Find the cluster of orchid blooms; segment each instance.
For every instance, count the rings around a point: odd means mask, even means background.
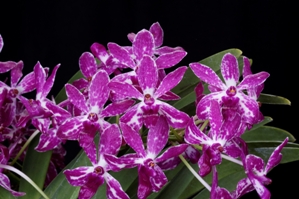
[[[249,58],[244,57],[242,80],[239,84],[240,77],[237,58],[228,53],[224,55],[220,68],[225,84],[212,69],[199,63],[191,63],[190,68],[201,81],[207,83],[210,93],[203,94],[204,87],[201,82],[195,87],[196,99],[196,116],[191,116],[175,108],[165,101],[176,100],[181,98],[171,91],[182,79],[187,68],[186,66],[179,67],[167,74],[164,69],[177,65],[187,54],[183,48],[162,46],[163,40],[163,31],[158,22],[154,23],[149,30],[143,29],[136,34],[132,33],[128,34],[128,39],[132,42],[132,46],[121,46],[115,43],[108,43],[107,48],[95,42],[91,47],[91,52],[84,52],[79,59],[80,70],[84,77],[65,85],[67,99],[59,104],[52,100],[46,98],[53,85],[58,66],[50,73],[48,68],[42,67],[40,63],[36,64],[33,71],[22,78],[23,62],[0,62],[0,73],[10,72],[10,86],[0,80],[0,104],[1,110],[0,125],[0,185],[16,196],[21,196],[26,193],[14,191],[10,187],[10,182],[3,169],[17,154],[29,136],[40,131],[40,140],[35,150],[41,152],[52,150],[56,154],[50,163],[47,179],[48,184],[55,176],[57,168],[63,169],[63,157],[65,153],[62,144],[67,140],[77,140],[93,165],[64,170],[64,174],[71,185],[80,187],[79,198],[87,199],[92,197],[100,186],[106,182],[107,190],[107,198],[129,198],[117,180],[108,172],[138,167],[139,184],[137,196],[141,199],[146,198],[153,192],[158,192],[168,181],[163,172],[174,168],[186,159],[193,163],[198,163],[199,173],[193,174],[200,180],[205,176],[212,172],[213,178],[212,185],[204,184],[211,193],[211,199],[235,199],[255,189],[262,199],[270,198],[270,192],[263,186],[272,182],[266,175],[270,169],[277,165],[282,157],[280,152],[287,142],[288,138],[274,150],[266,165],[261,158],[248,153],[246,143],[240,137],[248,129],[263,120],[257,99],[269,74],[265,72],[251,74]],[[247,177],[239,181],[234,192],[230,192],[218,186],[216,165],[220,165],[223,157],[243,166]],[[116,156],[123,145],[129,145],[135,152],[120,156]],[[22,95],[36,89],[36,99],[27,99]],[[179,141],[169,141],[170,131],[183,138]],[[112,124],[106,120],[111,117],[116,117],[116,122]],[[99,146],[94,139],[97,133],[99,137]],[[3,41],[0,35],[0,52],[3,46]],[[25,155],[25,151],[20,157],[21,162]]]

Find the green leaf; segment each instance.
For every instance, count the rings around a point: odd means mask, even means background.
[[[265,116],[263,121],[257,124],[253,125],[253,126],[249,131],[245,131],[247,132],[252,131],[262,126],[263,126],[268,123],[274,120],[270,117],[266,116]]]
[[[22,171],[42,189],[43,189],[44,183],[46,176],[48,168],[48,167],[52,153],[52,151],[45,152],[41,153],[36,151],[34,149],[37,145],[39,141],[39,136],[36,136],[29,145],[26,154],[25,159],[23,165],[23,169]],[[37,199],[41,196],[39,192],[30,184],[25,180],[21,178],[20,181],[19,191],[26,192],[26,195],[21,198],[25,199],[27,198],[30,199]]]
[[[63,87],[55,98],[55,100],[57,104],[65,100],[66,99],[67,99],[66,93],[65,91],[65,87]],[[83,76],[80,70],[74,75],[73,75],[71,79],[69,79],[68,83],[71,83],[78,79],[82,78]]]
[[[291,105],[291,102],[287,99],[283,97],[279,96],[272,95],[268,94],[261,93],[258,99],[259,102],[266,104],[270,104],[285,105]]]
[[[2,187],[0,185],[0,198],[3,199],[17,199],[17,197],[15,197],[8,191]]]
[[[75,187],[69,184],[64,175],[63,172],[60,172],[53,181],[49,184],[45,190],[46,195],[50,198],[69,199],[77,199],[80,187]],[[67,169],[72,169],[76,168],[80,166],[91,166],[91,162],[90,161],[84,152],[81,150],[77,156],[68,164],[64,170]],[[72,197],[70,197],[69,193],[72,193]]]
[[[223,188],[225,188],[230,192],[236,189],[236,186],[239,181],[240,180],[247,176],[246,175],[243,170],[232,174],[223,178],[218,181],[218,185]],[[210,197],[210,192],[206,189],[204,189],[194,197],[191,199],[209,199]]]
[[[249,141],[282,141],[287,137],[289,137],[289,142],[293,142],[296,140],[293,135],[286,131],[282,129],[270,126],[262,126],[262,127],[252,130],[246,132],[241,136],[246,142]]]

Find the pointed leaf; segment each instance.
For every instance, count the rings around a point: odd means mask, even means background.
[[[279,96],[272,95],[268,94],[261,93],[258,99],[259,102],[267,104],[271,104],[286,105],[291,105],[291,102],[287,99],[283,97]]]

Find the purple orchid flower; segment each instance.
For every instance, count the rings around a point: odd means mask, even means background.
[[[214,87],[213,92],[209,94],[202,98],[198,105],[196,110],[197,114],[200,119],[206,119],[209,105],[211,100],[215,100],[224,107],[228,109],[236,110],[241,116],[243,121],[251,125],[255,123],[259,112],[259,107],[257,101],[246,95],[241,91],[254,88],[263,83],[269,76],[269,74],[265,72],[261,72],[253,75],[248,75],[237,85],[239,78],[239,72],[237,59],[233,54],[228,53],[224,55],[221,64],[221,72],[223,77],[225,81],[225,84],[221,81],[217,74],[210,68],[206,66],[199,63],[191,63],[190,67],[197,77],[211,86]]]
[[[73,140],[78,140],[80,144],[85,150],[89,150],[88,148],[95,151],[95,147],[93,141],[95,135],[98,130],[101,132],[110,125],[109,123],[104,120],[105,117],[109,117],[114,116],[121,114],[129,108],[134,102],[133,100],[126,100],[116,103],[112,103],[104,108],[104,106],[108,99],[109,95],[109,91],[108,84],[110,80],[108,75],[106,71],[99,70],[94,76],[90,83],[88,94],[88,99],[75,87],[70,84],[66,84],[66,92],[69,100],[77,109],[81,111],[81,114],[75,117],[67,119],[58,129],[57,136],[62,139]]]
[[[24,195],[27,193],[22,192],[18,192],[11,189],[10,182],[9,178],[4,174],[3,173],[3,168],[0,168],[0,186],[7,190],[8,191],[14,196],[19,197]],[[5,165],[7,164],[9,159],[10,159],[9,150],[4,146],[0,145],[0,165]]]
[[[95,154],[89,154],[92,166],[84,166],[73,169],[68,169],[64,171],[64,173],[69,183],[74,186],[81,186],[78,199],[90,199],[96,192],[99,187],[106,181],[107,187],[107,198],[112,199],[129,199],[128,195],[124,192],[119,182],[108,173],[110,166],[107,162],[104,157],[105,154],[116,155],[120,148],[122,139],[120,132],[117,125],[111,125],[103,131],[100,138],[98,156],[97,160],[97,152],[92,152]]]
[[[188,146],[187,144],[183,144],[171,147],[170,147],[163,153],[158,157],[158,155],[165,146],[168,140],[169,126],[165,117],[164,116],[160,116],[155,126],[149,129],[147,140],[147,149],[145,150],[140,134],[125,123],[120,123],[121,127],[123,131],[123,135],[124,139],[129,146],[136,151],[136,154],[128,154],[122,157],[118,158],[114,156],[108,155],[105,156],[108,162],[110,163],[112,170],[117,171],[123,168],[130,168],[138,166],[139,181],[138,192],[137,194],[139,199],[143,199],[147,197],[152,191],[157,192],[167,183],[167,179],[163,171],[158,165],[160,163],[179,155],[185,151]]]
[[[270,199],[271,194],[270,193],[265,187],[264,185],[268,185],[272,182],[271,179],[267,178],[266,175],[272,168],[278,165],[282,158],[282,156],[281,152],[283,148],[287,143],[288,141],[288,136],[279,146],[275,148],[275,149],[269,158],[267,163],[265,167],[264,164],[265,166],[263,159],[257,156],[253,155],[247,155],[245,159],[245,163],[244,167],[247,175],[249,179],[259,195],[262,199]]]
[[[200,169],[199,173],[202,177],[210,173],[212,166],[220,164],[222,160],[221,153],[225,151],[229,155],[235,157],[236,151],[235,153],[236,147],[231,147],[231,142],[233,138],[240,134],[238,131],[241,121],[241,117],[236,117],[231,121],[224,120],[222,115],[220,105],[215,101],[211,101],[208,108],[209,112],[210,129],[208,135],[203,132],[197,127],[191,118],[186,130],[185,136],[184,138],[187,143],[192,144],[196,144],[203,145],[203,153],[198,162]],[[240,154],[239,149],[236,154]]]
[[[149,56],[145,55],[141,61],[137,75],[137,76],[141,91],[137,90],[134,86],[127,83],[115,82],[111,82],[109,86],[111,90],[119,94],[120,97],[119,100],[127,98],[134,98],[141,101],[135,105],[130,109],[121,117],[120,121],[129,125],[138,130],[140,129],[143,123],[148,127],[154,126],[159,116],[160,115],[164,115],[167,119],[168,123],[175,128],[184,128],[189,120],[189,116],[183,112],[180,111],[171,106],[167,103],[163,102],[158,99],[178,84],[181,80],[187,67],[181,67],[170,73],[165,77],[157,88],[158,76],[158,70],[154,60]]]

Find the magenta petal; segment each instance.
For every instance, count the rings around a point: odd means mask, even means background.
[[[9,178],[7,176],[2,173],[0,173],[0,186],[7,190],[8,191],[14,196],[19,197],[24,195],[27,193],[22,192],[18,192],[11,189],[10,182]]]
[[[157,162],[157,164],[163,171],[170,170],[175,168],[181,163],[181,159],[177,156],[178,157],[173,157],[168,159],[164,161]]]
[[[138,158],[139,159],[137,154],[127,154],[119,158],[113,155],[107,154],[105,154],[103,155],[105,159],[109,165],[109,169],[115,172],[117,172],[124,168],[131,168],[135,167],[139,165],[140,164],[135,162],[138,162]]]
[[[124,123],[125,123],[135,130],[138,131],[139,131],[143,124],[143,113],[140,107],[140,102],[129,109],[120,119],[121,122]]]
[[[70,102],[77,108],[83,112],[86,113],[90,110],[89,109],[87,106],[85,102],[85,98],[84,96],[77,88],[70,84],[67,84],[65,85],[66,93]]]
[[[127,144],[141,157],[145,157],[146,155],[143,143],[140,135],[138,131],[133,130],[131,127],[124,123],[120,122],[120,125],[123,133],[123,137]]]
[[[55,104],[51,101],[46,100],[48,101],[45,102],[45,106],[51,111],[58,122],[61,123],[63,122],[70,117],[71,117],[71,114],[67,111],[59,106]]]
[[[169,159],[173,157],[176,157],[183,153],[187,148],[188,146],[188,144],[181,144],[179,145],[170,147],[162,154],[157,158],[156,157],[155,162],[159,163],[160,162],[167,161],[165,160]]]
[[[166,46],[163,46],[163,47],[156,49],[155,50],[155,54],[162,55],[168,53],[170,53],[176,51],[183,51],[185,50],[181,47],[176,47],[174,48]]]
[[[223,120],[222,117],[221,108],[217,101],[213,100],[210,103],[210,108],[209,117],[210,125],[211,129],[209,133],[210,136],[213,137],[217,136],[220,132],[220,129],[222,125]]]
[[[112,42],[108,43],[108,47],[110,52],[112,56],[116,59],[122,64],[124,64],[131,68],[134,68],[135,66],[135,64],[130,55],[128,51],[124,48],[115,43],[110,43]]]
[[[233,194],[236,197],[234,198],[239,198],[245,194],[250,192],[254,190],[254,188],[249,178],[244,178],[240,180],[237,185],[236,189]]]
[[[88,174],[94,171],[93,167],[83,166],[84,167],[80,167],[73,169],[68,169],[63,172],[65,174],[66,178],[71,185],[76,186],[83,186],[88,180]]]
[[[90,49],[94,56],[100,60],[105,63],[108,58],[109,58],[109,54],[107,52],[106,48],[101,44],[95,42],[95,43],[92,44],[90,48]]]
[[[205,82],[211,85],[221,89],[222,90],[224,90],[226,87],[215,72],[210,68],[209,67],[199,63],[192,63],[189,65],[191,69],[194,73],[200,80]]]
[[[265,72],[261,72],[256,74],[246,76],[242,81],[237,87],[238,90],[242,90],[250,88],[254,88],[258,86],[264,82],[270,75],[269,73]]]
[[[160,116],[155,126],[149,129],[147,140],[147,152],[148,154],[149,152],[154,159],[165,146],[168,140],[169,128],[169,126],[164,116]]]
[[[152,191],[157,192],[159,192],[161,189],[167,182],[168,181],[166,176],[162,170],[159,166],[155,166],[154,168],[156,172],[156,173],[155,177],[150,177],[150,181],[152,186]]]
[[[124,191],[121,186],[119,182],[108,173],[105,173],[105,178],[107,186],[107,198],[110,199],[129,199],[129,197]]]
[[[260,198],[265,199],[270,199],[271,195],[271,194],[268,189],[266,189],[264,185],[258,180],[254,178],[250,179],[257,192],[260,197]]]
[[[259,107],[257,102],[248,96],[242,93],[239,93],[238,98],[239,96],[240,101],[238,104],[238,111],[241,116],[242,120],[247,123],[251,124],[251,125],[256,123],[257,119],[259,119],[258,114],[259,116]]]
[[[192,144],[202,144],[211,139],[205,134],[201,131],[200,130],[195,124],[193,120],[194,119],[190,119],[190,121],[187,127],[186,126],[186,130],[184,138],[187,143]]]
[[[61,64],[59,64],[55,66],[51,74],[46,81],[43,87],[42,96],[43,97],[45,98],[48,94],[53,86],[56,74],[57,71],[60,65]]]
[[[154,52],[155,44],[153,35],[147,30],[143,29],[137,33],[134,39],[132,49],[133,47],[133,52],[137,59],[137,60],[141,60],[144,55],[147,55],[152,56]]]
[[[157,67],[158,69],[162,69],[169,68],[176,65],[177,64],[186,56],[187,52],[185,51],[173,51],[175,52],[166,53],[159,56],[156,60]]]
[[[251,155],[247,155],[245,160],[246,164],[246,170],[250,172],[254,172],[263,173],[264,169],[264,163],[263,159],[257,156],[253,155],[249,154]]]
[[[185,113],[181,111],[180,111],[168,104],[163,102],[160,102],[160,109],[164,116],[166,116],[167,120],[170,125],[171,126],[175,128],[185,128],[189,121],[190,117]]]
[[[109,91],[108,84],[110,79],[106,71],[100,70],[94,75],[94,77],[90,84],[88,96],[89,96],[89,104],[92,109],[91,111],[95,113],[99,113],[102,109],[104,105],[108,99],[109,95]]]
[[[116,124],[112,124],[102,132],[100,139],[99,150],[99,154],[109,154],[116,155],[120,148],[122,140],[119,128],[118,127]]]
[[[282,158],[282,156],[281,152],[283,148],[287,143],[288,141],[288,136],[279,146],[275,148],[276,149],[272,152],[271,156],[270,156],[265,169],[265,172],[268,173],[271,169],[279,164]]]
[[[89,83],[86,79],[82,78],[78,79],[73,82],[72,81],[72,85],[76,87],[76,88],[80,90],[83,89],[87,88],[89,84]]]
[[[152,191],[152,187],[150,182],[149,177],[146,172],[146,170],[144,166],[139,166],[138,171],[138,180],[139,184],[138,185],[138,189],[137,193],[138,199],[146,199],[150,194]]]
[[[12,61],[9,61],[5,62],[0,62],[0,73],[4,73],[9,71],[16,66],[17,63]]]
[[[182,79],[187,68],[186,66],[183,66],[168,74],[165,77],[162,81],[155,93],[155,97],[158,98],[163,95],[167,92],[169,91],[177,85]]]
[[[110,104],[102,111],[102,115],[105,117],[109,117],[119,115],[123,113],[129,109],[135,102],[134,100],[122,100],[124,101],[115,102]]]
[[[61,143],[61,140],[56,136],[56,132],[54,132],[58,130],[54,129],[50,129],[48,132],[44,133],[41,134],[40,139],[38,144],[35,148],[35,150],[40,151],[38,152],[43,152],[54,149],[55,148]]]
[[[163,43],[163,41],[164,33],[162,28],[159,23],[160,22],[155,22],[157,23],[152,24],[149,30],[152,34],[154,38],[155,44],[156,47],[160,47]]]
[[[235,86],[239,79],[239,73],[238,62],[235,56],[229,53],[228,53],[224,55],[221,62],[221,72],[223,77],[225,81],[227,86]]]
[[[244,62],[243,67],[243,77],[244,79],[247,75],[251,75],[252,73],[250,67],[251,67],[250,62],[250,60],[246,57],[244,55],[243,60],[243,64]]]
[[[43,93],[44,85],[46,81],[46,73],[44,69],[44,67],[43,69],[39,62],[34,66],[34,70],[36,85],[36,93],[40,95]]]
[[[181,99],[180,96],[179,96],[176,94],[170,91],[167,92],[158,98],[161,100],[167,101],[172,100],[177,100]]]
[[[57,136],[61,139],[77,140],[79,136],[79,132],[81,131],[83,127],[82,122],[85,121],[85,120],[83,116],[79,116],[77,117],[71,118],[67,120],[61,125],[60,125],[58,130],[57,132]]]
[[[110,82],[108,85],[110,89],[118,95],[122,96],[123,97],[118,97],[123,99],[128,98],[143,99],[144,97],[134,86],[127,83],[114,82]]]
[[[153,91],[156,89],[158,78],[158,70],[154,60],[149,56],[145,55],[144,55],[140,63],[140,65],[138,71],[137,70],[138,80],[139,84],[142,90],[144,95],[147,94],[153,95]]]
[[[81,187],[79,192],[78,199],[90,199],[94,196],[98,189],[104,182],[104,177],[101,175],[94,173],[89,173],[88,175],[88,179],[84,185],[82,186]]]
[[[16,87],[17,84],[20,79],[23,75],[22,73],[23,65],[24,65],[22,61],[19,61],[13,69],[12,67],[11,74],[11,87]]]
[[[87,52],[85,52],[80,56],[79,61],[79,66],[82,73],[87,79],[91,77],[95,74],[97,70],[97,66],[96,61],[94,57],[91,53]]]
[[[17,87],[18,90],[22,93],[27,93],[34,90],[36,87],[35,75],[34,72],[30,72],[32,73],[27,74],[19,83]]]
[[[216,100],[220,105],[222,101],[222,97],[226,95],[224,92],[220,91],[221,92],[217,92],[211,93],[203,97],[197,105],[196,110],[196,115],[197,115],[199,119],[203,120],[208,119],[208,116],[210,112],[210,102],[214,100]]]

